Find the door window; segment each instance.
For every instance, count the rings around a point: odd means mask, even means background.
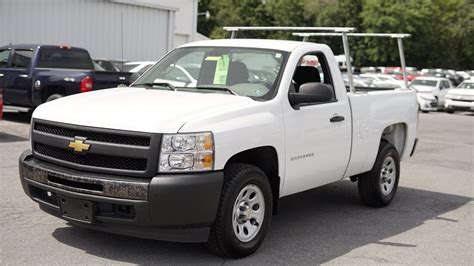
[[[16,49],[15,51],[14,49],[11,67],[14,68],[26,68],[30,65],[33,54],[33,50],[27,49]]]
[[[7,67],[8,63],[8,61],[10,53],[10,49],[5,49],[7,50],[0,50],[0,68],[4,68]]]
[[[443,81],[444,89],[446,89],[450,88],[450,85],[448,81]]]
[[[300,93],[301,86],[307,83],[319,83],[327,85],[331,88],[333,92],[333,96],[331,100],[326,101],[322,102],[314,102],[318,104],[329,102],[327,103],[336,101],[331,75],[327,61],[323,54],[319,53],[313,54],[308,54],[304,56],[300,59],[299,63],[295,70],[290,88],[290,92],[296,93]]]

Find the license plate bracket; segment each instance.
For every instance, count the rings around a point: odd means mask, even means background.
[[[90,201],[73,198],[60,195],[58,195],[59,204],[62,215],[64,218],[85,223],[91,224],[93,220],[93,211],[94,207],[92,202]]]

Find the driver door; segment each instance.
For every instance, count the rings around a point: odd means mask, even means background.
[[[317,102],[298,107],[288,105],[284,113],[286,152],[286,170],[285,181],[282,196],[306,190],[339,180],[343,177],[348,163],[351,147],[351,114],[347,96],[336,95],[332,100],[325,102]],[[315,53],[302,57],[293,77],[292,91],[298,93],[298,87],[305,83],[312,82],[319,82],[333,86],[332,78],[324,53]]]

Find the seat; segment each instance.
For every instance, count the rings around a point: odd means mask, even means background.
[[[234,61],[229,64],[229,70],[228,72],[226,85],[229,86],[242,83],[249,83],[249,72],[247,66],[243,63]]]
[[[240,62],[230,62],[227,75],[226,86],[230,86],[241,83],[249,83],[249,72],[247,67],[244,63]],[[198,85],[206,85],[213,84],[216,68],[216,61],[204,61],[201,67],[198,80]]]
[[[320,74],[318,69],[312,66],[298,66],[295,71],[293,78],[294,85],[296,93],[297,92],[299,92],[299,87],[303,84],[311,82],[321,82]]]

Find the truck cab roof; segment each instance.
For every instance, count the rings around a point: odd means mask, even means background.
[[[13,49],[11,48],[18,49],[35,49],[39,47],[42,48],[51,48],[66,47],[69,49],[75,49],[86,50],[83,48],[70,46],[68,45],[55,45],[47,44],[49,45],[41,44],[13,44],[9,45],[1,46],[0,49],[9,49],[7,48]]]
[[[309,46],[320,46],[321,48],[328,47],[327,45],[314,43],[297,41],[279,40],[255,39],[221,39],[217,40],[209,40],[194,42],[183,45],[179,47],[197,47],[201,46],[224,47],[233,47],[254,48],[259,47],[257,48],[268,49],[290,52],[300,47]]]

